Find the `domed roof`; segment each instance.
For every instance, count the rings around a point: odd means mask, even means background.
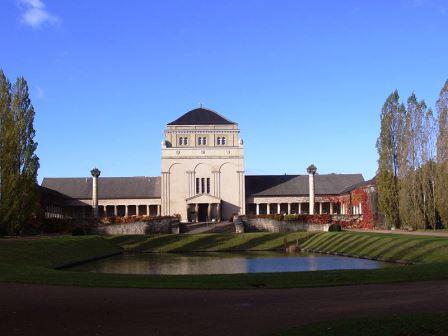
[[[168,123],[168,125],[216,125],[235,124],[235,123],[227,119],[216,112],[205,108],[201,107],[192,110],[186,113],[177,119],[172,122]]]

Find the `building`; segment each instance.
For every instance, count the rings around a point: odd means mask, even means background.
[[[161,144],[161,176],[149,177],[100,177],[100,170],[94,169],[91,173],[92,177],[70,178],[43,178],[42,187],[64,196],[58,198],[58,215],[61,211],[61,198],[64,202],[63,215],[72,218],[98,216],[102,217],[143,215],[158,216],[180,215],[182,221],[194,222],[227,220],[235,214],[343,214],[362,215],[363,211],[361,202],[353,201],[352,193],[357,190],[368,187],[361,174],[318,174],[316,168],[312,164],[304,175],[244,175],[244,144],[241,138],[238,124],[211,110],[201,107],[192,110],[166,125],[164,139]]]

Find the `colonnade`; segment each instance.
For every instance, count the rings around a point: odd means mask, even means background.
[[[221,203],[192,203],[187,205],[188,220],[192,222],[204,222],[202,221],[209,222],[213,221],[220,222],[221,220]],[[206,211],[200,212],[200,205]]]
[[[256,215],[263,214],[312,214],[309,202],[289,203],[272,203],[260,202],[258,203],[251,203],[247,204],[247,209],[252,209],[252,214],[254,211]],[[347,214],[347,206],[342,203],[336,202],[315,202],[314,214]]]
[[[121,216],[126,217],[135,215],[136,216],[146,215],[147,216],[161,216],[161,205],[137,204],[139,205],[99,205],[101,217]]]

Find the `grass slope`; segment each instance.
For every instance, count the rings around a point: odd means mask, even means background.
[[[431,263],[448,262],[448,239],[443,237],[418,236],[391,234],[350,232],[331,232],[327,233],[321,233],[314,235],[301,244],[301,248],[317,251],[333,253],[347,254],[353,256],[365,257],[395,261],[403,261],[417,263]]]
[[[115,236],[108,239],[128,250],[136,250],[146,252],[177,252],[210,251],[236,251],[271,250],[280,249],[290,244],[295,243],[301,244],[314,235],[314,233],[300,232],[286,234],[278,233],[255,233],[233,234],[222,234],[218,233],[212,234],[207,234],[187,235],[189,234],[173,235],[139,236]]]
[[[448,240],[443,238],[369,234],[365,233],[343,233],[314,234],[302,233],[280,234],[271,233],[223,234],[182,235],[138,236],[119,236],[107,238],[92,236],[25,239],[0,239],[0,282],[42,283],[47,284],[116,287],[166,288],[277,288],[310,287],[376,283],[448,279],[447,254]],[[121,248],[156,252],[167,251],[218,251],[241,250],[266,250],[284,247],[285,240],[288,244],[298,242],[302,246],[327,251],[347,251],[351,253],[398,256],[402,259],[419,261],[424,264],[369,270],[349,270],[283,273],[217,275],[162,276],[103,274],[53,269],[63,264],[73,263],[118,252]]]
[[[370,318],[342,320],[321,322],[287,330],[276,334],[279,336],[335,336],[339,335],[350,336],[375,336],[379,335],[384,336],[437,336],[448,335],[448,314],[435,313],[430,315],[428,314],[401,316],[396,316],[377,318]]]

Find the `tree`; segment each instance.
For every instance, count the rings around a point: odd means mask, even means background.
[[[381,128],[380,135],[377,141],[377,148],[379,156],[378,165],[378,177],[377,177],[379,209],[384,216],[388,227],[399,227],[400,223],[399,212],[399,189],[398,182],[400,141],[403,125],[403,116],[405,109],[403,105],[399,103],[399,94],[395,90],[387,99],[382,109],[381,116]]]
[[[29,97],[29,91],[27,83],[23,77],[19,77],[13,87],[11,103],[11,110],[15,121],[17,154],[17,158],[15,163],[16,173],[18,177],[15,190],[17,199],[15,202],[15,211],[11,229],[12,232],[17,233],[25,226],[35,212],[37,203],[37,173],[39,166],[39,160],[36,154],[37,144],[34,140],[35,135],[34,124],[34,119],[35,115],[34,108]]]
[[[10,109],[11,101],[11,85],[1,69],[0,70],[0,234],[4,234],[8,231],[7,220],[9,213],[8,203],[7,200],[10,199],[12,183],[11,177],[9,173],[11,170],[11,160],[13,157],[11,150],[11,146],[14,131],[12,114]]]
[[[423,208],[423,213],[425,220],[426,226],[435,229],[437,228],[437,214],[435,193],[436,177],[435,146],[435,141],[436,121],[434,117],[432,109],[426,109],[422,129],[423,130],[421,140],[421,156],[422,160],[421,171],[421,185]]]
[[[34,141],[35,131],[33,126],[35,113],[29,97],[28,86],[24,78],[18,78],[12,88],[4,74],[0,71],[0,179],[1,183],[0,204],[0,234],[20,234],[35,212],[37,203],[37,171],[39,167],[39,160],[36,154],[37,145]]]
[[[438,117],[437,155],[437,165],[436,188],[436,202],[437,210],[445,227],[448,227],[448,147],[448,79],[441,90],[436,104]]]

